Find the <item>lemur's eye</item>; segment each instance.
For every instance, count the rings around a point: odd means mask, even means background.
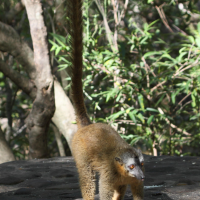
[[[142,166],[145,164],[142,162],[141,165]]]
[[[129,168],[132,169],[136,166],[133,165],[130,165]]]

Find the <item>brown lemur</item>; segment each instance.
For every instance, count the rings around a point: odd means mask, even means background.
[[[82,0],[68,0],[69,32],[71,36],[71,48],[72,46],[71,59],[72,64],[71,71],[71,96],[75,110],[78,129],[73,138],[71,143],[72,153],[74,157],[79,174],[79,178],[82,195],[84,200],[94,200],[95,194],[95,172],[98,172],[99,176],[99,186],[100,200],[122,200],[124,196],[127,185],[130,185],[134,200],[143,200],[143,193],[144,167],[144,159],[141,151],[132,147],[124,141],[116,131],[108,125],[100,123],[93,124],[88,117],[84,101],[82,85],[82,70],[83,66],[82,55],[83,46],[82,37]]]

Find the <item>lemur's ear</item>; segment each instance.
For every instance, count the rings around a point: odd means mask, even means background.
[[[123,163],[122,159],[118,157],[115,157],[115,161],[120,162],[118,163],[122,165]]]

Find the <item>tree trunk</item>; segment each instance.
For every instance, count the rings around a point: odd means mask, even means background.
[[[34,57],[36,72],[36,76],[35,83],[37,90],[36,99],[34,100],[32,109],[29,115],[26,120],[28,133],[29,133],[29,142],[30,148],[29,150],[30,158],[41,158],[48,157],[47,138],[47,134],[50,121],[54,113],[55,109],[54,92],[53,77],[51,73],[46,37],[47,33],[42,14],[42,7],[40,1],[36,0],[25,0],[25,5],[29,21],[34,51]]]
[[[71,140],[74,134],[77,130],[77,125],[73,123],[76,119],[75,118],[75,112],[73,107],[72,104],[69,99],[66,95],[63,89],[59,83],[60,82],[54,81],[55,99],[56,109],[53,117],[52,120],[62,134],[63,134],[67,141],[69,146],[71,145]]]
[[[35,84],[33,81],[36,76],[36,72],[34,63],[33,52],[29,46],[22,40],[20,38],[16,31],[10,26],[0,22],[0,51],[7,52],[14,56],[17,62],[19,62],[27,73],[30,79],[24,76],[15,70],[12,69],[9,65],[4,62],[0,60],[0,70],[16,84],[20,88],[33,99],[35,99],[36,93],[36,89]],[[72,104],[61,86],[58,81],[54,80],[55,99],[56,109],[52,120],[59,130],[63,135],[66,139],[70,147],[71,140],[74,134],[77,130],[77,125],[72,123],[75,121],[75,113]]]

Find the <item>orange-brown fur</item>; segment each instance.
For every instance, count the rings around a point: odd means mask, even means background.
[[[88,116],[84,102],[82,87],[82,69],[83,65],[82,58],[82,51],[83,47],[82,40],[82,13],[81,9],[82,5],[82,0],[68,0],[68,8],[70,23],[71,44],[72,48],[71,58],[72,64],[71,70],[72,76],[72,100],[75,108],[78,130],[73,137],[71,146],[72,148],[72,153],[74,157],[79,174],[80,185],[82,194],[84,200],[94,200],[95,190],[95,172],[99,173],[100,178],[99,182],[100,200],[122,200],[124,196],[127,185],[131,185],[134,200],[143,200],[143,182],[130,175],[125,166],[126,163],[122,163],[120,157],[131,152],[136,159],[138,156],[138,151],[130,147],[120,136],[115,130],[108,125],[100,123],[92,124]],[[141,167],[139,162],[139,169]]]
[[[100,189],[100,198],[101,196],[101,190],[103,194],[103,192],[109,189],[111,192],[112,200],[122,200],[126,189],[126,185],[131,185],[132,193],[135,194],[135,199],[140,200],[143,198],[143,183],[135,178],[129,177],[127,173],[124,169],[124,166],[114,162],[114,158],[121,149],[130,148],[130,147],[119,135],[116,131],[109,126],[105,124],[98,123],[96,124],[91,124],[87,126],[80,128],[74,136],[72,143],[72,150],[80,176],[80,184],[82,189],[82,193],[84,200],[94,200],[95,182],[93,171],[96,171],[100,173],[100,181],[101,177],[106,183]],[[90,191],[91,198],[84,191]],[[108,200],[105,197],[100,200]],[[137,194],[140,198],[136,198]],[[100,185],[101,187],[101,180]],[[87,180],[90,179],[90,181]]]

